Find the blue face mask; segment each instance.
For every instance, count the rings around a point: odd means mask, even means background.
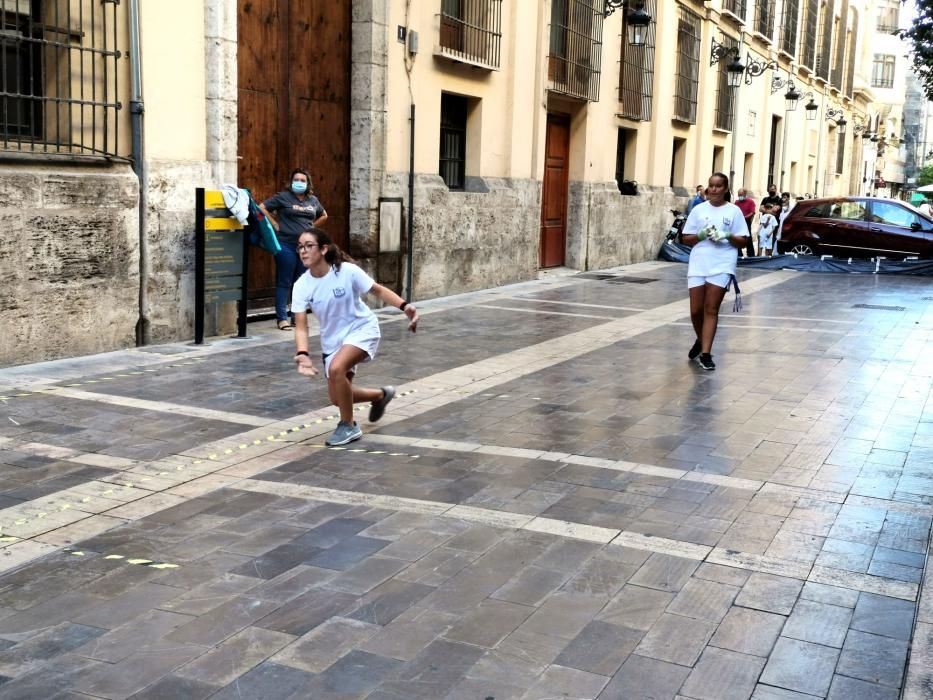
[[[302,194],[306,192],[308,188],[307,182],[294,180],[291,184],[291,188],[294,193],[298,194]]]

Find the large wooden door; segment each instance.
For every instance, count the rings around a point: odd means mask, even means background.
[[[540,241],[540,265],[545,268],[564,265],[566,244],[566,217],[568,190],[569,118],[561,115],[547,115],[544,181],[543,182]]]
[[[292,168],[305,167],[311,172],[315,189],[329,216],[325,227],[339,245],[348,246],[349,183],[349,141],[351,0],[238,0],[238,185],[249,188],[258,202],[283,189]],[[275,284],[274,261],[266,252],[254,249],[250,256],[249,292],[252,307],[271,305]]]

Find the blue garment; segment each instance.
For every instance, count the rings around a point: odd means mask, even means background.
[[[280,250],[274,257],[276,269],[276,280],[275,301],[276,317],[278,321],[289,319],[288,302],[291,291],[296,281],[306,270],[299,257],[297,250],[294,245],[283,244]]]
[[[701,202],[705,201],[701,195],[697,194],[688,203],[685,214],[688,216],[694,207]]]

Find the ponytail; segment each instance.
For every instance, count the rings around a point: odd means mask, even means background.
[[[327,232],[322,229],[313,226],[304,232],[312,234],[320,247],[327,246],[328,250],[324,255],[325,262],[333,266],[339,271],[343,262],[356,263],[351,257],[337,245],[333,241]]]

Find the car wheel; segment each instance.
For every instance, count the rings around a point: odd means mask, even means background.
[[[810,245],[803,243],[797,243],[792,246],[788,252],[797,254],[802,255],[815,255],[815,251]]]

